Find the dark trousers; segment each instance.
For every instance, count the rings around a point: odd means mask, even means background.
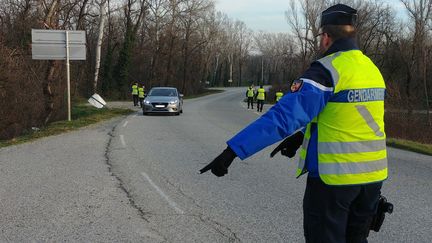
[[[369,234],[369,229],[372,218],[376,213],[382,182],[364,185],[346,186],[330,186],[323,183],[320,178],[314,178],[308,177],[303,203],[304,223],[304,231],[306,243],[331,243],[367,243],[367,238]]]
[[[254,101],[253,102],[253,97],[247,97],[248,110],[251,104],[251,108],[253,109],[253,105]]]
[[[263,107],[264,103],[264,100],[257,100],[257,110],[258,112],[262,112]]]
[[[139,98],[139,101],[140,107],[143,107],[143,104],[144,98]]]
[[[138,102],[139,98],[138,100],[138,95],[131,95],[133,96],[133,100],[134,106],[138,106]]]

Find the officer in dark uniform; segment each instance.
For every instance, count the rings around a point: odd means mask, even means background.
[[[266,93],[264,87],[263,89],[263,85],[260,85],[260,86],[256,93],[257,107],[257,112],[262,112],[263,107],[265,99],[266,99]]]
[[[253,101],[255,94],[255,89],[253,85],[253,84],[249,87],[248,88],[246,92],[246,94],[248,109],[249,109],[250,105],[253,110],[254,108],[253,106],[254,100]]]
[[[134,83],[131,88],[132,92],[131,92],[132,94],[134,106],[138,106],[139,98],[139,94],[138,87],[139,89],[138,83]]]
[[[373,62],[360,51],[355,42],[355,23],[358,11],[348,6],[339,3],[322,12],[321,21],[320,46],[322,57],[311,65],[291,86],[291,93],[286,94],[271,109],[232,138],[227,143],[228,147],[208,165],[199,171],[203,173],[209,170],[218,177],[228,174],[228,168],[236,157],[243,160],[268,146],[285,139],[271,154],[271,158],[280,151],[282,155],[293,157],[301,145],[301,151],[297,172],[298,176],[308,173],[306,189],[303,202],[304,222],[304,233],[306,242],[328,242],[335,243],[356,242],[361,243],[366,242],[373,217],[376,213],[382,183],[387,177],[387,157],[384,127],[384,106],[385,84],[381,74]]]

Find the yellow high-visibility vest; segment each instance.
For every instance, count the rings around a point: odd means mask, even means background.
[[[144,98],[145,94],[144,88],[140,87],[138,89],[138,94],[139,98]]]
[[[276,101],[279,101],[282,97],[284,94],[281,92],[276,92]]]
[[[387,163],[386,137],[384,129],[384,107],[385,85],[382,75],[373,62],[359,50],[351,50],[332,54],[318,60],[332,75],[334,82],[334,94],[322,111],[306,128],[305,136],[300,154],[300,160],[297,171],[298,176],[305,172],[305,161],[311,136],[311,126],[315,123],[313,127],[317,129],[317,154],[319,176],[323,182],[329,185],[354,185],[371,183],[385,180],[388,174]]]
[[[265,100],[265,89],[263,88],[259,88],[257,92],[258,92],[257,99],[258,100]]]
[[[255,92],[256,91],[252,88],[248,88],[247,93],[247,97],[253,97]]]
[[[138,86],[134,84],[133,86],[132,84],[132,95],[138,95]]]

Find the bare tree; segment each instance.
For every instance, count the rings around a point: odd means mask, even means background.
[[[302,69],[305,69],[312,59],[317,56],[319,48],[318,43],[316,36],[319,32],[319,26],[320,14],[325,6],[325,0],[314,1],[312,0],[302,0],[298,1],[294,0],[290,0],[290,9],[285,13],[287,21],[291,28],[292,33],[296,38],[301,52]]]
[[[426,41],[428,37],[428,22],[431,20],[432,0],[400,0],[404,5],[409,14],[410,19],[414,22],[411,30],[413,33],[410,56],[409,71],[410,74],[406,82],[406,90],[408,98],[414,98],[411,94],[412,90],[418,89],[418,85],[422,84],[425,97],[426,108],[428,116],[428,124],[431,125],[431,122],[429,112],[429,102],[427,80],[427,59]],[[417,83],[416,80],[422,80],[422,83]],[[409,110],[411,111],[413,106],[409,105]]]
[[[99,25],[99,29],[97,42],[96,49],[95,64],[95,68],[93,84],[93,93],[96,93],[97,89],[98,80],[100,65],[101,49],[104,31],[105,13],[106,6],[107,2],[107,0],[101,0],[100,2],[96,1],[96,2],[99,6],[100,11],[99,12],[100,16]]]

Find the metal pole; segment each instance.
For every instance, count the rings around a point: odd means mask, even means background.
[[[264,85],[264,73],[263,62],[263,58],[262,56],[261,70],[261,84]]]
[[[231,87],[233,80],[232,74],[233,72],[233,54],[231,54],[230,63],[230,80],[231,80],[230,85]]]
[[[67,80],[67,89],[68,115],[68,121],[71,121],[71,106],[70,87],[70,73],[69,54],[69,34],[67,30],[65,31],[66,39],[66,62]]]

